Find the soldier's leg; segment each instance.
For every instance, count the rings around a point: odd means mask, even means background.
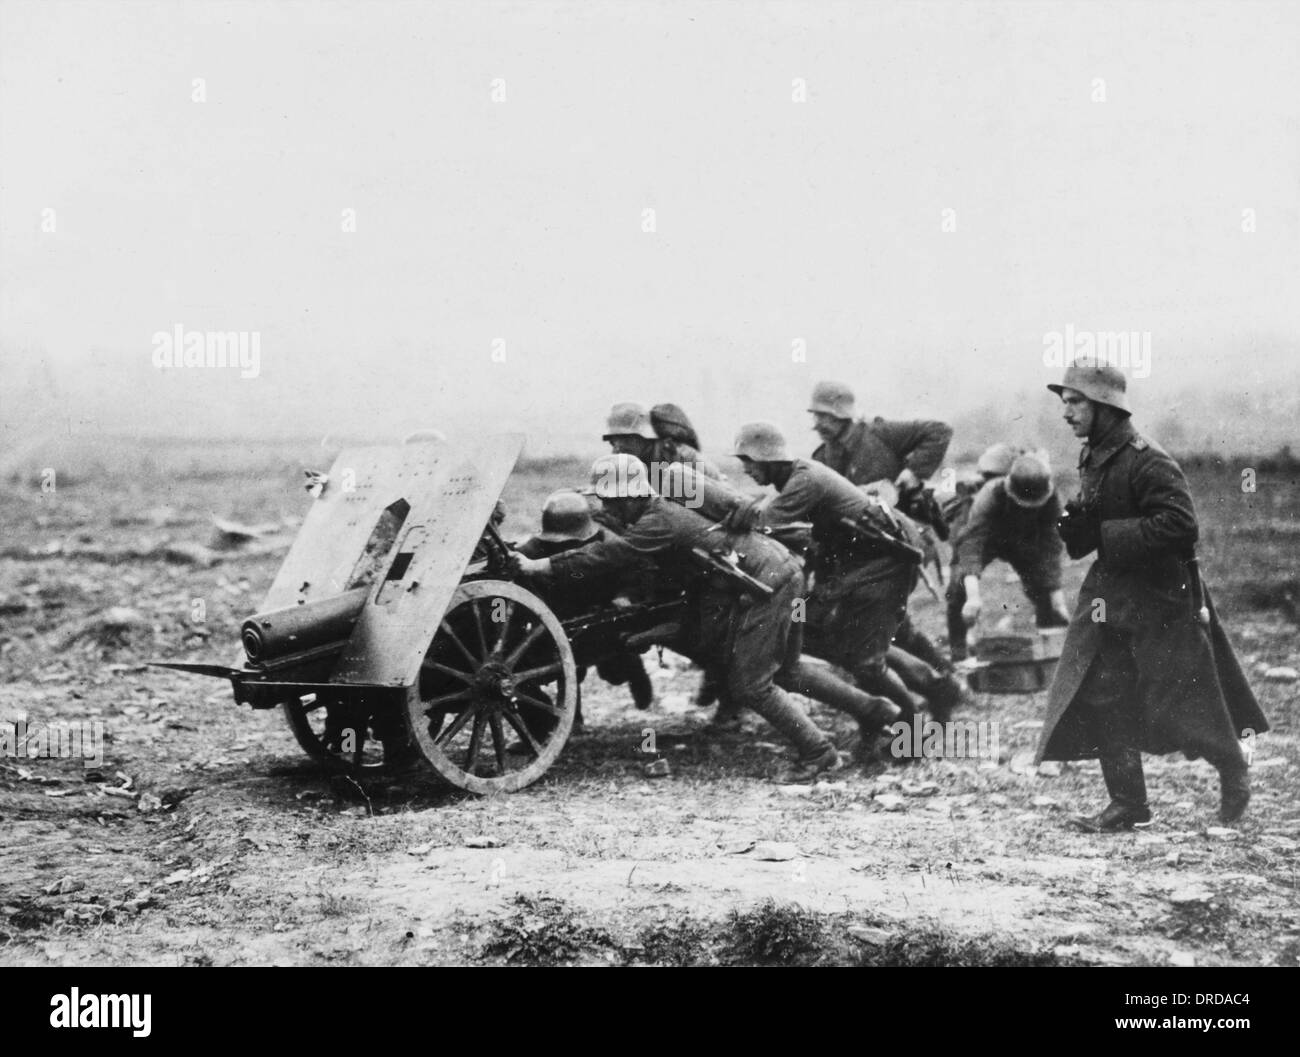
[[[870,694],[841,679],[828,669],[802,657],[803,623],[796,621],[792,625],[784,661],[773,680],[785,691],[802,694],[849,715],[856,719],[863,737],[873,736],[882,727],[895,721],[901,714],[901,710],[886,698]]]
[[[968,599],[963,578],[954,566],[950,571],[950,578],[946,593],[946,619],[950,654],[953,661],[964,660],[967,656],[967,630],[962,615],[962,609]]]
[[[1070,617],[1065,611],[1059,581],[1044,576],[1042,572],[1027,556],[1009,554],[1006,559],[1020,579],[1023,591],[1035,610],[1036,627],[1041,628],[1068,627]]]
[[[913,656],[921,660],[941,674],[945,674],[951,670],[951,662],[925,633],[915,625],[909,614],[905,614],[893,639],[894,643]]]
[[[838,757],[828,737],[775,681],[776,674],[786,662],[790,645],[792,602],[797,595],[793,578],[776,590],[772,598],[761,603],[733,604],[728,649],[719,660],[723,684],[732,701],[739,707],[752,709],[790,740],[798,752],[800,763],[827,768],[838,766]]]
[[[1125,636],[1105,627],[1100,627],[1101,647],[1087,671],[1076,698],[1088,711],[1110,803],[1099,815],[1078,821],[1087,829],[1097,832],[1112,831],[1145,825],[1151,821],[1141,755],[1136,704],[1138,675],[1131,644]]]
[[[604,658],[597,664],[596,669],[603,680],[613,685],[628,684],[636,708],[644,710],[652,706],[654,698],[653,687],[646,671],[642,654],[629,651]]]

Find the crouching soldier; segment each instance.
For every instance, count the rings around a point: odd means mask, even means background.
[[[734,448],[747,473],[757,484],[774,486],[778,494],[737,515],[736,524],[750,522],[772,527],[810,521],[814,548],[813,571],[815,586],[807,604],[806,651],[849,670],[862,690],[888,697],[905,711],[912,712],[917,704],[906,683],[886,664],[892,638],[905,617],[907,600],[916,583],[921,555],[918,531],[907,518],[893,511],[820,462],[791,458],[781,431],[769,423],[757,422],[741,426]],[[954,676],[917,664],[930,675],[921,691],[937,720],[945,721],[953,708],[965,698]]]
[[[1248,731],[1259,734],[1269,728],[1200,580],[1194,549],[1199,529],[1187,482],[1178,464],[1158,445],[1139,434],[1130,422],[1125,375],[1107,363],[1077,361],[1068,367],[1062,384],[1047,387],[1061,397],[1065,420],[1084,443],[1080,460],[1081,494],[1068,505],[1058,528],[1071,559],[1098,552],[1086,576],[1049,691],[1048,710],[1037,759],[1064,760],[1099,757],[1110,804],[1097,815],[1075,820],[1089,831],[1113,831],[1150,823],[1141,752],[1164,754],[1180,750],[1189,758],[1204,757],[1219,770],[1221,790],[1220,821],[1231,825],[1243,815],[1250,797],[1248,773],[1238,739]]]
[[[635,568],[646,558],[653,560],[657,579],[685,587],[691,602],[689,629],[684,631],[681,651],[715,671],[728,698],[762,716],[794,744],[799,757],[788,779],[804,780],[842,766],[835,746],[776,682],[778,673],[797,664],[798,635],[793,633],[792,616],[802,583],[801,564],[779,544],[756,534],[726,535],[697,514],[658,496],[650,486],[645,465],[625,453],[599,458],[592,468],[592,482],[603,504],[625,528],[623,536],[594,542],[547,559],[520,559],[523,574],[551,577],[556,583]],[[736,580],[754,581],[758,586],[742,594]]]
[[[548,558],[591,542],[606,538],[608,531],[595,524],[585,497],[573,491],[561,490],[550,495],[545,502],[541,517],[541,532],[515,547],[516,553],[530,559]],[[547,593],[546,601],[562,620],[609,603],[622,587],[617,581],[602,582],[593,580],[556,585],[556,589]],[[614,685],[627,684],[638,709],[649,709],[654,703],[653,687],[640,654],[628,651],[606,658],[597,663],[596,669],[601,678]],[[580,683],[584,673],[579,672]]]
[[[1034,607],[1037,628],[1068,626],[1062,587],[1062,561],[1064,550],[1056,525],[1062,512],[1046,460],[1031,453],[1017,456],[1007,476],[997,477],[978,490],[962,528],[952,537],[953,565],[947,596],[947,622],[953,660],[965,659],[967,630],[975,625],[982,608],[980,577],[985,568],[995,560],[1007,561],[1019,576],[1024,591]]]

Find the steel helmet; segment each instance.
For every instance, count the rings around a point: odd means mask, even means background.
[[[653,429],[660,438],[675,440],[687,444],[696,449],[701,449],[697,433],[683,410],[677,405],[670,403],[661,403],[650,408],[649,417]]]
[[[785,438],[777,426],[767,422],[753,422],[742,425],[736,436],[733,454],[739,457],[746,457],[758,462],[790,461],[791,457],[788,451]]]
[[[1032,509],[1040,508],[1048,502],[1054,491],[1049,467],[1045,458],[1039,454],[1028,453],[1018,455],[1003,482],[1003,487],[1008,497],[1019,506]]]
[[[587,500],[580,494],[571,490],[559,490],[548,496],[543,507],[541,518],[541,530],[537,538],[546,542],[588,541],[596,535],[598,530],[592,519]]]
[[[1019,452],[1016,448],[1006,442],[999,442],[989,447],[980,457],[977,464],[977,469],[984,474],[1002,476],[1008,473]]]
[[[815,413],[825,413],[841,419],[850,419],[854,418],[855,398],[851,389],[846,384],[830,381],[822,381],[815,386],[808,411]]]
[[[624,402],[613,405],[607,420],[606,430],[603,439],[608,441],[611,437],[633,435],[648,439],[656,439],[656,434],[652,426],[648,412],[643,405],[633,402]]]
[[[1046,387],[1058,395],[1067,388],[1076,390],[1092,401],[1110,406],[1126,413],[1130,412],[1127,397],[1127,378],[1120,369],[1103,360],[1085,357],[1073,361],[1067,368],[1062,384],[1050,384]]]
[[[621,453],[601,456],[591,466],[591,480],[595,495],[601,499],[653,497],[657,494],[651,486],[648,469],[642,461],[631,455]]]

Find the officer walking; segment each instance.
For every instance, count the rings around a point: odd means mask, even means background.
[[[982,608],[980,577],[985,568],[995,560],[1004,560],[1016,571],[1026,595],[1034,606],[1038,628],[1063,627],[1069,624],[1061,586],[1063,545],[1055,525],[1063,513],[1045,458],[1034,454],[1022,454],[1015,459],[1008,475],[986,483],[976,495],[965,523],[952,537],[953,559],[947,598],[947,619],[950,647],[954,661],[966,657],[966,633],[977,621]]]
[[[1194,551],[1199,529],[1187,482],[1178,464],[1160,447],[1132,427],[1124,373],[1103,361],[1079,360],[1067,367],[1063,383],[1047,387],[1059,395],[1072,432],[1085,441],[1080,458],[1081,495],[1067,504],[1059,529],[1071,559],[1098,553],[1084,581],[1051,686],[1038,759],[1063,760],[1099,757],[1110,804],[1097,815],[1075,820],[1090,832],[1116,831],[1151,822],[1141,754],[1182,751],[1188,758],[1203,757],[1218,769],[1221,788],[1220,821],[1229,825],[1242,817],[1250,797],[1248,772],[1238,741],[1245,731],[1264,732],[1269,727],[1243,674],[1200,578]]]
[[[740,707],[754,710],[790,740],[798,752],[798,761],[787,777],[798,782],[842,766],[835,746],[775,680],[798,663],[799,635],[791,633],[794,604],[804,582],[800,563],[781,544],[757,534],[725,534],[694,512],[659,497],[651,487],[646,467],[632,456],[622,453],[600,458],[592,466],[592,482],[604,506],[625,529],[622,537],[596,541],[547,559],[519,559],[522,574],[548,576],[558,582],[634,568],[646,557],[654,561],[658,577],[668,586],[680,584],[691,599],[692,619],[682,647],[685,654],[708,664],[718,675],[725,693]],[[764,598],[739,592],[734,578],[724,574],[733,548],[740,575],[762,582],[772,593]],[[702,552],[708,564],[701,563],[697,552]]]

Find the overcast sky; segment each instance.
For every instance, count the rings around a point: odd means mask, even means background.
[[[397,434],[420,425],[596,435],[613,400],[678,401],[719,447],[742,418],[772,418],[806,435],[805,396],[818,378],[841,378],[858,388],[864,411],[950,415],[999,393],[1040,386],[1060,372],[1043,364],[1044,334],[1065,330],[1150,332],[1150,376],[1133,384],[1153,409],[1189,380],[1295,394],[1300,376],[1300,4],[712,4],[0,2],[0,342],[6,427],[31,430],[58,413],[85,430]],[[227,368],[157,368],[153,335],[175,328],[258,333],[258,376]]]

